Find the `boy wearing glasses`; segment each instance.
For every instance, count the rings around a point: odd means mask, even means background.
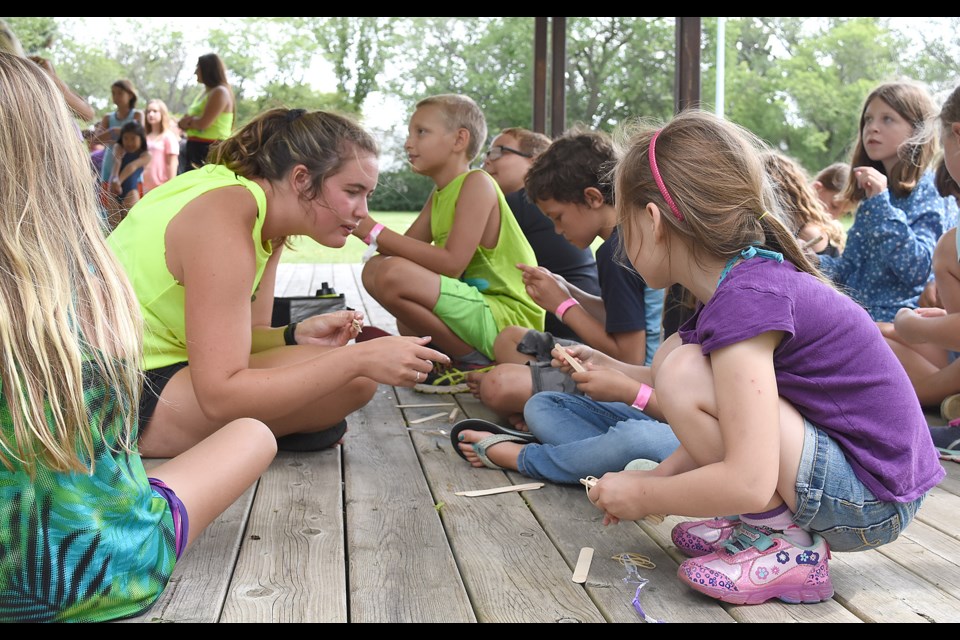
[[[450,365],[435,364],[433,371],[414,389],[427,393],[457,393],[467,391],[466,374],[490,369],[493,363],[495,338],[502,329],[513,324],[543,331],[545,312],[527,294],[517,263],[536,264],[536,256],[513,215],[498,184],[485,171],[469,169],[488,133],[484,114],[470,97],[454,94],[442,94],[420,100],[412,114],[404,147],[413,170],[432,179],[437,187],[405,234],[396,233],[367,216],[352,232],[379,253],[366,261],[362,274],[363,287],[396,318],[401,335],[431,336],[434,346],[451,356]]]
[[[524,128],[512,127],[503,130],[495,137],[484,157],[483,167],[496,181],[506,196],[506,200],[535,253],[538,264],[584,292],[596,296],[600,294],[597,265],[592,248],[578,248],[557,232],[553,223],[528,197],[523,182],[528,170],[538,156],[550,146],[551,140],[548,136]],[[547,313],[544,329],[555,337],[579,341],[583,341],[571,327],[559,321],[554,314]]]
[[[577,247],[588,247],[598,237],[605,241],[596,251],[601,291],[599,296],[588,294],[540,267],[519,264],[528,291],[536,302],[560,321],[574,328],[583,343],[622,362],[649,366],[660,343],[664,290],[650,288],[632,268],[621,264],[613,186],[606,177],[618,157],[610,135],[597,131],[572,129],[556,140],[533,163],[524,177],[527,194],[553,223],[560,234]],[[550,365],[555,343],[569,345],[574,342],[521,326],[506,328],[495,341],[496,367],[488,372],[468,375],[468,385],[481,402],[522,429],[524,407],[531,396],[544,390],[583,395],[569,375]],[[645,417],[637,410],[637,418]]]

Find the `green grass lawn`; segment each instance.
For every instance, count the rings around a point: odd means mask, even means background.
[[[305,236],[294,238],[292,250],[284,250],[281,260],[282,263],[360,263],[363,254],[368,247],[361,240],[353,236],[348,237],[345,245],[341,248],[332,248],[324,246]],[[419,212],[372,212],[370,216],[398,233],[404,233],[415,219]]]
[[[285,250],[281,259],[281,263],[345,263],[352,264],[361,262],[361,258],[367,247],[360,239],[350,236],[343,248],[338,249],[322,246],[308,237],[299,237],[294,240],[292,250]],[[415,219],[419,212],[372,212],[371,216],[391,229],[399,233],[404,233]],[[840,221],[848,230],[853,221],[853,215],[846,215]],[[594,252],[603,241],[599,238],[592,245]]]
[[[302,236],[293,240],[293,250],[284,250],[281,260],[282,263],[360,263],[363,254],[368,248],[361,240],[353,236],[348,237],[344,247],[336,249],[323,246],[309,238]],[[405,233],[420,212],[371,212],[371,217],[398,233]],[[599,237],[592,245],[594,251],[603,242]]]

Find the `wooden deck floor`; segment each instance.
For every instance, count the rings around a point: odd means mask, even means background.
[[[639,571],[649,582],[640,594],[643,607],[650,616],[666,622],[960,622],[960,463],[944,462],[949,475],[933,492],[900,540],[874,551],[834,555],[830,566],[835,598],[817,605],[786,605],[776,601],[754,606],[729,606],[696,593],[679,582],[675,572],[682,557],[670,541],[669,531],[680,518],[670,517],[657,527],[645,522],[606,527],[580,487],[546,485],[539,490],[474,498],[455,496],[454,492],[530,482],[517,473],[472,468],[454,453],[445,431],[452,425],[445,417],[414,424],[416,420],[454,407],[398,408],[398,404],[456,403],[463,415],[491,418],[491,414],[468,394],[428,397],[404,388],[382,386],[371,403],[348,419],[349,429],[344,446],[318,453],[280,453],[263,477],[198,539],[180,562],[163,597],[136,622],[639,622],[631,604],[635,589],[616,557],[627,552],[647,555],[657,567]],[[396,323],[359,286],[359,265],[283,265],[276,286],[279,295],[304,295],[326,282],[346,295],[347,304],[366,313],[369,323],[394,331]],[[596,549],[586,584],[570,580],[582,547]]]

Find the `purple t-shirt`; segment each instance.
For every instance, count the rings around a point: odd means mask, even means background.
[[[805,418],[823,429],[840,444],[857,477],[882,501],[912,502],[938,483],[945,475],[918,400],[904,369],[867,312],[849,298],[806,273],[800,272],[791,264],[757,257],[742,261],[731,270],[710,299],[679,330],[683,344],[700,344],[703,354],[754,337],[766,331],[784,331],[784,336],[773,355],[779,394],[792,403]]]

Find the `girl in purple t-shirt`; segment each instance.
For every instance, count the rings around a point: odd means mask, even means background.
[[[680,328],[681,345],[665,358],[655,376],[651,405],[657,404],[682,445],[654,470],[607,473],[588,494],[605,514],[605,524],[662,513],[712,518],[678,524],[672,541],[691,558],[681,563],[678,576],[696,590],[726,602],[751,605],[775,598],[788,602],[818,602],[834,595],[827,564],[831,551],[863,551],[893,541],[911,521],[927,494],[945,475],[909,380],[866,310],[834,288],[813,266],[781,219],[777,201],[760,160],[761,143],[743,128],[693,108],[680,114],[662,129],[638,131],[616,170],[617,205],[625,255],[649,285],[660,289],[680,283],[700,301],[694,316]]]

